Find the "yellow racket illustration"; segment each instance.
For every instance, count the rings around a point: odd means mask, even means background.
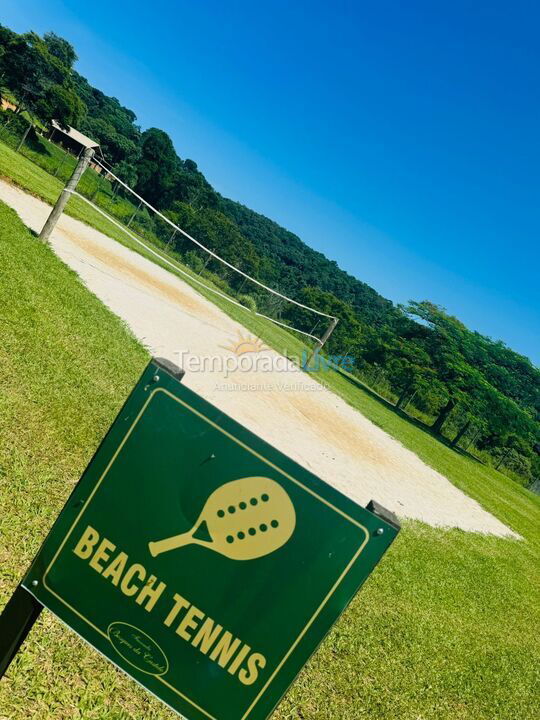
[[[198,519],[190,531],[165,539],[149,543],[149,551],[154,556],[193,544],[204,546],[233,560],[251,560],[270,554],[282,546],[290,539],[296,524],[296,513],[292,502],[285,490],[273,480],[263,477],[248,477],[229,482],[215,490],[208,498]],[[195,536],[204,522],[210,539],[201,539]]]

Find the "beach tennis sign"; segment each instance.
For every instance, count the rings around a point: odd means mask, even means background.
[[[21,593],[32,602],[34,615],[43,605],[120,668],[172,708],[191,720],[262,720],[270,715],[285,691],[397,535],[399,524],[377,506],[362,508],[247,430],[180,383],[181,374],[164,361],[153,360],[147,367],[58,518],[32,566],[0,620],[0,627],[21,608]],[[24,638],[23,632],[2,652],[14,654]]]

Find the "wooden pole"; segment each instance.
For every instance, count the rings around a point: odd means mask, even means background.
[[[211,254],[210,256],[209,254],[205,261],[202,268],[201,269],[198,274],[201,275],[201,274],[208,264],[212,258]]]
[[[140,201],[138,206],[131,216],[127,224],[128,229],[131,225],[131,224],[135,218],[137,213],[138,213],[142,206],[142,201]]]
[[[63,155],[60,161],[57,166],[55,171],[53,175],[55,177],[57,177],[60,171],[63,166],[65,161],[68,156],[67,152],[65,152],[62,148]]]
[[[405,404],[402,409],[405,411],[408,406],[411,402],[417,393],[419,391],[416,389],[412,395],[409,398]]]
[[[318,342],[305,364],[306,367],[309,366],[312,361],[321,350],[324,346],[330,337],[338,323],[339,319],[333,317],[323,336]]]
[[[167,243],[167,247],[169,247],[174,239],[177,233],[177,231],[175,228],[169,239]]]
[[[504,452],[501,456],[498,463],[494,469],[498,470],[504,462],[508,456],[512,448],[507,446]]]
[[[480,434],[480,430],[477,430],[476,432],[472,434],[470,439],[464,449],[466,451],[468,451],[469,447],[474,443]]]
[[[88,147],[80,157],[76,167],[71,177],[60,195],[47,220],[39,236],[42,241],[47,242],[61,215],[70,197],[72,192],[76,187],[80,179],[94,154],[94,150]]]
[[[33,126],[29,123],[19,143],[18,144],[16,151],[19,152],[23,146],[29,133],[31,128]]]

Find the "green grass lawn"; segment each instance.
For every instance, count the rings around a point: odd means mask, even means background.
[[[275,715],[277,720],[496,720],[536,719],[540,656],[536,630],[539,624],[539,499],[498,473],[452,451],[407,420],[391,412],[383,402],[334,372],[331,384],[343,397],[524,536],[522,542],[435,528],[407,521],[396,543],[301,676]],[[13,212],[0,203],[0,606],[7,601],[96,447],[149,357],[119,320],[102,305],[58,258],[26,229]],[[111,720],[173,718],[172,714],[105,661],[45,611],[0,687],[0,717],[18,720],[29,718],[52,719]]]

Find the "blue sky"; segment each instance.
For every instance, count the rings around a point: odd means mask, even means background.
[[[540,10],[535,2],[386,2],[279,0],[268,3],[228,0],[161,0],[147,1],[2,0],[0,22],[18,31],[54,31],[72,41],[80,58],[77,68],[90,82],[135,111],[142,127],[157,126],[169,132],[181,157],[192,157],[220,193],[237,200],[280,222],[396,303],[427,298],[442,305],[472,328],[506,343],[540,363],[540,45],[538,41]]]

